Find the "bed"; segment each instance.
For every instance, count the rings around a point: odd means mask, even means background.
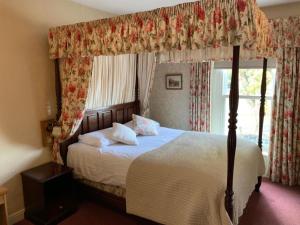
[[[77,142],[76,138],[61,146],[61,152],[67,165],[73,168],[76,179],[85,192],[90,192],[93,198],[98,197],[102,201],[107,202],[111,205],[129,213],[163,224],[231,224],[230,219],[227,215],[224,204],[224,193],[226,189],[226,157],[227,151],[226,146],[227,136],[218,135],[196,132],[188,132],[181,130],[159,127],[159,136],[138,136],[139,146],[124,145],[120,143],[98,148]],[[192,177],[190,167],[187,173],[183,173],[174,180],[166,182],[168,186],[164,192],[163,184],[154,186],[151,182],[158,182],[150,179],[151,174],[154,169],[150,166],[148,174],[143,170],[145,163],[143,156],[156,151],[179,139],[187,133],[191,133],[197,136],[191,139],[198,143],[201,153],[194,154],[192,140],[187,140],[190,147],[182,150],[186,152],[191,149],[191,154],[197,158],[197,164],[203,165],[201,175],[197,174],[197,181]],[[257,182],[257,177],[263,175],[265,170],[263,157],[259,147],[255,144],[238,138],[237,144],[236,171],[234,178],[234,187],[236,191],[234,202],[234,217],[233,224],[237,223]],[[131,115],[138,111],[137,102],[114,106],[104,109],[87,113],[76,136],[96,130],[109,127],[112,122],[117,121],[123,123],[130,121]],[[177,214],[186,210],[193,214],[185,217],[181,215],[177,218],[166,213],[160,214],[166,216],[162,218],[151,211],[149,205],[157,210],[160,198],[168,206],[171,202],[175,202],[174,206],[180,204],[180,209]],[[194,200],[191,201],[190,193],[177,194],[181,198],[172,198],[168,193],[170,188],[179,192],[192,185],[196,185],[192,189],[198,195],[192,195]],[[194,162],[188,157],[180,163],[187,165]],[[133,168],[142,160],[143,168]],[[174,213],[177,207],[173,209],[169,208],[165,211]],[[195,205],[192,211],[187,205],[191,203]],[[163,174],[163,169],[157,166],[157,170]],[[143,203],[139,206],[137,199],[141,199]],[[161,176],[156,179],[168,180]],[[180,164],[176,163],[176,167],[180,169]],[[140,211],[145,204],[147,208]],[[161,157],[162,165],[166,164]],[[150,193],[161,193],[154,196]],[[162,191],[152,191],[156,188]],[[211,185],[216,188],[214,192]],[[217,180],[218,184],[212,183]],[[201,215],[206,212],[206,216]]]

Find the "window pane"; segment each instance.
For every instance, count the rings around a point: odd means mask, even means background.
[[[239,94],[241,95],[256,96],[260,96],[260,91],[262,74],[263,70],[261,69],[240,69],[239,72]],[[232,70],[230,69],[224,69],[222,70],[223,76],[223,95],[229,95],[231,79],[231,74]],[[276,69],[268,69],[267,74],[267,91],[266,96],[270,96],[270,98],[273,94],[274,84],[274,79],[273,78],[275,77]]]
[[[240,99],[239,102],[238,114],[237,133],[239,136],[254,142],[257,143],[258,139],[259,123],[259,116],[260,100],[256,99]],[[267,153],[268,151],[269,139],[271,120],[271,100],[266,100],[265,109],[264,125],[263,134],[263,151]],[[225,114],[227,118],[229,113],[229,99],[227,96],[225,106]],[[224,123],[225,130],[225,134],[229,133],[228,132],[228,119]]]

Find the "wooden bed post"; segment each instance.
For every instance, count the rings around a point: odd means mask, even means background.
[[[263,127],[265,111],[265,104],[266,86],[266,82],[267,64],[267,60],[268,59],[264,58],[263,63],[263,71],[261,85],[261,96],[260,103],[259,120],[259,132],[258,141],[258,145],[262,150],[262,143]]]
[[[139,86],[138,82],[139,82],[138,76],[138,72],[139,68],[138,69],[139,63],[138,65],[139,61],[139,56],[140,55],[136,54],[136,77],[135,92],[135,101],[138,101],[139,99]]]
[[[263,71],[261,85],[261,97],[260,102],[259,121],[259,132],[258,141],[258,145],[262,151],[262,142],[263,128],[265,112],[265,102],[266,88],[267,78],[266,80],[267,66],[267,60],[268,59],[264,58],[263,63]],[[258,192],[259,192],[260,186],[261,186],[262,178],[260,175],[258,178],[258,182],[255,187],[255,191]]]
[[[236,134],[237,114],[239,98],[239,62],[240,46],[233,46],[233,55],[232,72],[231,85],[229,99],[229,127],[227,145],[227,186],[225,194],[225,207],[228,214],[231,220],[233,220],[233,184],[234,164],[236,148]]]
[[[55,65],[55,80],[56,98],[57,111],[56,116],[56,121],[59,121],[61,115],[62,105],[62,96],[61,92],[62,92],[60,76],[59,65],[59,59],[55,59],[54,63]]]

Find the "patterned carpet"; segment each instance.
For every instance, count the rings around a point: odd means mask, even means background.
[[[264,179],[260,193],[253,193],[250,199],[243,215],[240,219],[240,225],[300,225],[300,187],[288,187],[278,184],[274,184]],[[59,224],[60,225],[147,225],[153,224],[153,223],[142,220],[138,218],[121,213],[92,202],[85,202],[80,205],[79,210],[74,214]],[[29,222],[25,220],[15,224],[18,225],[33,225]]]

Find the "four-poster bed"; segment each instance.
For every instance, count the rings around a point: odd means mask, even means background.
[[[238,76],[240,55],[250,58],[259,57],[266,57],[270,54],[267,48],[269,40],[268,22],[266,18],[256,5],[255,1],[234,0],[209,1],[211,5],[205,6],[209,2],[203,1],[183,4],[172,8],[160,9],[149,12],[141,13],[68,26],[64,26],[50,29],[49,35],[50,51],[50,57],[54,59],[63,58],[68,64],[68,59],[75,60],[82,57],[86,59],[86,71],[81,72],[88,74],[88,67],[93,56],[100,55],[114,55],[128,53],[157,52],[180,50],[186,50],[209,49],[216,52],[233,47],[232,55],[220,59],[225,60],[232,58],[232,76],[229,100],[230,107],[229,120],[229,129],[227,143],[227,182],[225,194],[225,207],[229,217],[233,221],[233,198],[234,194],[233,185],[235,157],[237,142],[236,131],[239,90]],[[75,118],[76,122],[70,121],[69,117],[62,123],[63,135],[60,145],[60,152],[65,165],[69,145],[77,142],[79,135],[111,126],[114,121],[124,123],[130,120],[132,114],[139,114],[137,97],[135,102],[114,106],[99,110],[85,111],[83,106],[80,110],[85,114]],[[267,60],[264,59],[264,70],[262,78],[259,133],[258,144],[262,148],[262,135],[266,86],[266,78]],[[66,113],[64,107],[70,103],[64,99],[60,102],[62,98],[60,89],[65,87],[60,84],[59,73],[61,69],[65,75],[69,73],[68,68],[58,68],[59,64],[57,59],[56,64],[58,94],[58,115]],[[200,60],[214,60],[217,53],[204,55]],[[258,191],[261,183],[261,177],[258,177],[258,182],[254,190]],[[154,14],[158,19],[150,20]],[[233,16],[226,15],[233,10]],[[130,38],[130,43],[126,42],[126,38]],[[223,18],[225,25],[221,25]],[[187,29],[183,28],[187,22]],[[182,37],[175,33],[182,33]],[[226,22],[230,25],[228,29]],[[102,33],[105,29],[106,34]]]

